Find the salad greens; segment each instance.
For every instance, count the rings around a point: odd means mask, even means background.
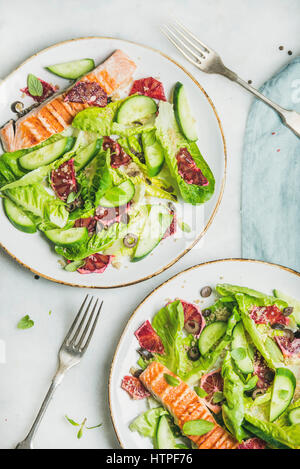
[[[264,441],[267,447],[284,449],[289,448],[300,449],[300,424],[299,420],[300,402],[300,359],[299,330],[295,328],[293,312],[287,300],[265,294],[242,286],[223,284],[218,284],[216,288],[217,298],[213,304],[202,311],[206,324],[199,337],[187,332],[185,310],[187,303],[178,299],[169,303],[154,315],[151,326],[162,342],[164,353],[152,351],[149,356],[138,359],[138,366],[145,370],[151,361],[159,361],[173,373],[190,385],[195,385],[194,389],[197,394],[213,413],[218,424],[224,426],[242,446],[244,441],[256,437]],[[165,412],[169,419],[169,429],[164,431],[164,442],[169,431],[173,432],[173,438],[184,437],[186,432],[181,432],[175,424],[170,412],[157,403],[157,407],[146,412],[136,419],[130,426],[131,430],[152,438],[155,448],[160,418]],[[206,328],[221,321],[226,323],[225,334],[217,340],[211,336],[211,348],[201,355],[201,337]],[[175,378],[165,373],[165,379],[171,387],[176,385]],[[283,337],[286,349],[280,350],[276,340]],[[187,423],[193,427],[196,423],[191,421]],[[297,303],[295,299],[290,299],[293,305]],[[278,361],[277,349],[282,359]],[[189,311],[195,305],[189,304]],[[199,347],[198,357],[195,350]],[[147,420],[147,415],[154,417]]]
[[[66,271],[84,273],[103,272],[110,262],[110,256],[129,257],[131,261],[141,260],[151,252],[163,239],[176,231],[176,206],[168,201],[177,202],[179,195],[186,203],[197,204],[206,202],[214,193],[214,176],[202,156],[194,140],[188,140],[187,133],[188,125],[178,125],[176,120],[184,116],[192,122],[187,113],[189,108],[183,87],[180,83],[181,94],[185,97],[176,102],[176,119],[173,104],[162,101],[158,103],[150,97],[138,93],[110,103],[103,107],[89,107],[79,112],[73,119],[72,127],[31,148],[3,154],[0,159],[0,196],[10,201],[4,205],[6,216],[16,228],[26,233],[43,232],[47,240],[54,243],[54,250],[68,261]],[[188,374],[199,364],[188,366],[182,352],[172,358],[171,347],[167,363],[172,362],[176,371]],[[64,74],[69,66],[73,75],[82,67],[91,67],[90,60],[78,63],[55,64],[52,68],[53,73]],[[30,74],[27,81],[33,96],[37,96],[34,88],[43,86]],[[172,339],[182,347],[186,346],[184,339],[175,333]],[[73,232],[83,228],[87,229],[88,237]],[[191,231],[187,224],[180,220],[182,231]],[[133,246],[126,245],[126,237],[136,240]],[[60,241],[56,244],[54,233]],[[149,222],[154,228],[149,231]],[[171,337],[165,337],[166,344]],[[180,170],[178,157],[180,153]],[[159,225],[164,231],[158,230]]]
[[[26,315],[18,322],[17,327],[19,329],[28,329],[33,327],[34,325],[34,321],[28,316],[30,315]]]

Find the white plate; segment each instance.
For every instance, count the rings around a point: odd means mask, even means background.
[[[299,298],[300,284],[300,274],[287,268],[258,261],[231,259],[210,262],[192,267],[176,275],[161,285],[145,298],[135,311],[128,322],[119,342],[112,364],[109,387],[109,395],[111,415],[116,434],[122,447],[129,449],[153,448],[150,439],[142,437],[136,432],[131,432],[128,427],[134,418],[147,409],[146,400],[136,401],[132,400],[129,396],[120,386],[123,376],[128,374],[131,367],[135,365],[139,356],[137,352],[138,346],[134,333],[143,322],[147,319],[151,321],[154,314],[169,301],[179,297],[184,300],[198,303],[201,309],[210,306],[214,299],[213,295],[206,299],[200,297],[200,289],[207,285],[214,287],[219,283],[227,283],[245,286],[270,294],[274,288],[279,289],[294,297]]]
[[[160,52],[147,47],[116,39],[96,37],[92,37],[63,42],[42,51],[27,60],[0,84],[0,106],[1,124],[14,117],[10,107],[11,103],[21,98],[20,88],[25,86],[28,73],[32,73],[62,88],[66,86],[69,82],[54,75],[44,69],[46,65],[88,57],[94,58],[96,63],[100,63],[116,49],[123,49],[137,64],[136,77],[154,76],[163,81],[168,98],[176,81],[184,83],[193,106],[193,110],[199,126],[199,145],[202,153],[208,162],[214,174],[216,181],[215,194],[209,202],[196,208],[186,204],[180,207],[184,210],[183,219],[193,228],[190,234],[167,239],[156,248],[153,253],[138,264],[127,262],[118,271],[111,266],[102,274],[81,275],[77,273],[68,273],[58,264],[59,257],[52,251],[40,234],[29,235],[16,230],[5,217],[1,203],[0,214],[1,225],[0,236],[0,245],[14,258],[20,263],[34,272],[50,280],[75,286],[103,288],[118,287],[136,283],[154,276],[168,268],[193,247],[206,231],[213,219],[222,197],[226,168],[226,146],[219,118],[212,102],[199,83],[178,64]],[[32,103],[31,98],[22,98],[26,106]]]

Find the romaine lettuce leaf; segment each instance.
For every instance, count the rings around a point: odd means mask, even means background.
[[[101,152],[96,156],[95,161],[95,170],[92,182],[91,189],[91,195],[95,208],[99,205],[100,198],[104,195],[106,191],[112,187],[113,183],[112,171],[110,164],[110,149],[105,152]]]
[[[271,423],[260,419],[254,416],[246,410],[245,415],[246,421],[262,431],[264,435],[263,439],[267,440],[268,436],[269,436],[281,443],[290,447],[294,449],[300,449],[300,424],[287,426],[279,426],[275,423]]]
[[[222,407],[222,414],[225,424],[230,432],[234,435],[240,443],[245,437],[245,433],[242,427],[244,419],[244,385],[239,376],[235,373],[233,364],[230,353],[228,351],[225,357],[222,368],[222,374],[224,381],[223,393],[226,400]]]
[[[62,229],[68,221],[69,215],[63,203],[48,193],[42,185],[37,184],[35,185],[28,185],[6,190],[4,191],[4,195],[9,198],[25,211],[26,214],[37,224],[45,221],[49,221]]]
[[[163,147],[166,161],[172,176],[177,182],[182,198],[187,202],[193,204],[198,204],[203,203],[210,199],[214,192],[215,182],[214,177],[208,165],[205,161],[200,152],[196,143],[187,141],[180,132],[175,117],[172,104],[165,102],[160,102],[159,109],[159,113],[155,123],[157,131],[156,132],[157,137]],[[192,184],[187,184],[178,172],[178,165],[176,155],[181,148],[187,148],[195,162],[209,182],[208,186],[199,186]]]
[[[60,255],[71,261],[80,260],[84,259],[91,255],[102,251],[108,247],[119,237],[123,236],[124,231],[126,231],[126,225],[119,223],[113,223],[107,230],[103,229],[98,233],[94,235],[85,243],[78,243],[68,247],[55,246],[56,252]]]
[[[131,423],[129,427],[131,431],[137,431],[141,435],[146,437],[155,438],[156,434],[157,426],[159,419],[162,415],[168,415],[168,412],[162,407],[157,407],[149,410],[145,412],[138,417]]]
[[[111,127],[113,122],[114,117],[123,100],[120,100],[109,104],[103,108],[95,107],[90,107],[78,113],[73,120],[72,126],[78,129],[94,133],[100,136],[105,136],[112,135]]]

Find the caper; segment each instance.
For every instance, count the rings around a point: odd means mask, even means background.
[[[212,288],[210,286],[206,286],[201,289],[200,293],[202,297],[208,297],[210,296],[212,292]]]
[[[279,323],[275,323],[271,325],[272,329],[284,330],[285,328],[285,326],[283,324]]]
[[[205,317],[209,317],[211,314],[211,310],[207,308],[208,309],[204,309],[202,312],[202,315]]]
[[[284,316],[290,316],[293,312],[294,308],[292,307],[288,307],[284,308],[282,312]]]
[[[199,333],[200,329],[200,324],[194,320],[189,320],[185,323],[184,327],[188,333],[190,333],[196,335]]]
[[[14,102],[11,106],[11,110],[16,113],[22,113],[22,112],[24,109],[24,104],[22,102],[18,101]]]
[[[125,247],[130,248],[131,248],[135,247],[138,241],[138,236],[134,234],[130,233],[128,233],[123,239],[123,243]]]
[[[269,369],[265,372],[265,378],[268,382],[272,382],[274,378],[275,374],[275,372],[273,370]]]
[[[138,352],[141,357],[145,360],[146,360],[146,361],[151,359],[152,357],[153,359],[153,356],[151,352],[149,352],[146,350],[142,348],[141,348],[137,350],[139,351]]]
[[[197,346],[194,346],[190,348],[187,353],[190,360],[195,361],[199,359],[200,358],[200,354],[199,350]]]

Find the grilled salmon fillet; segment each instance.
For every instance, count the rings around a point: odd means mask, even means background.
[[[15,122],[11,119],[0,131],[0,137],[5,151],[13,151],[34,146],[49,138],[53,134],[61,132],[72,123],[72,121],[76,114],[88,106],[88,104],[65,102],[64,99],[70,88],[61,93],[54,95],[39,106]],[[97,82],[105,91],[109,95],[111,95],[121,88],[129,83],[136,68],[135,64],[125,53],[120,50],[116,50],[109,58],[81,79],[79,81]]]
[[[209,411],[205,405],[195,392],[189,386],[160,363],[153,361],[141,375],[140,379],[146,388],[170,413],[173,417],[177,425],[182,429],[185,422],[193,420],[203,419],[214,423],[214,428],[206,434],[201,436],[189,436],[190,439],[197,445],[198,449],[235,449],[238,443],[227,431],[217,424]],[[165,373],[175,377],[179,380],[179,385],[174,387],[168,384],[164,377]]]

